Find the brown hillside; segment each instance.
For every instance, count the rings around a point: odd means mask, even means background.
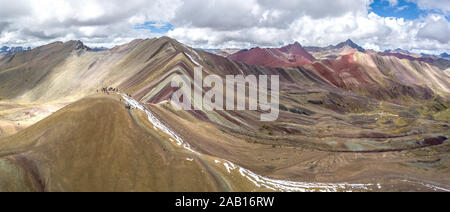
[[[163,145],[161,141],[168,138],[163,137],[148,127],[141,127],[149,124],[145,122],[141,123],[141,114],[135,111],[130,113],[119,101],[103,97],[86,99],[69,106],[22,132],[13,136],[0,140],[0,191],[209,191],[226,190],[220,187],[201,163],[187,161],[183,153],[176,154]]]

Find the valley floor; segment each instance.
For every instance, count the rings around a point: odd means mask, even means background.
[[[46,105],[23,103],[25,104],[5,102],[0,101],[0,138],[8,136],[16,133],[36,123],[52,114],[63,107],[69,103],[65,103],[45,104]]]

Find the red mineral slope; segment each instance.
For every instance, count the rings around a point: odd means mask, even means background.
[[[262,49],[258,47],[248,50],[244,50],[236,53],[228,57],[228,58],[232,60],[242,62],[251,65],[255,65],[273,67],[291,67],[302,66],[307,64],[311,64],[316,59],[306,51],[303,48],[298,42],[294,43],[281,48],[272,48]]]
[[[395,57],[381,56],[376,53],[364,53],[358,52],[353,54],[345,55],[335,60],[323,60],[304,67],[312,71],[330,84],[337,87],[351,90],[365,96],[369,96],[377,99],[390,100],[406,99],[403,97],[411,97],[417,100],[432,99],[435,93],[446,96],[450,88],[448,82],[440,69],[430,65],[428,63],[416,60],[406,60]]]

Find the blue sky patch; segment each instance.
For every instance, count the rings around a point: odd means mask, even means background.
[[[398,5],[391,6],[388,0],[374,0],[370,7],[371,7],[370,12],[373,12],[383,17],[390,17],[403,18],[407,20],[416,20],[422,16],[426,16],[431,13],[445,15],[446,19],[450,22],[450,16],[446,14],[439,10],[423,10],[418,7],[416,3],[406,0],[398,0]]]
[[[167,33],[169,31],[174,29],[173,25],[169,23],[157,22],[152,21],[150,22],[146,22],[143,24],[134,26],[134,29],[137,30],[148,30],[152,33],[161,34]]]
[[[417,19],[421,16],[428,14],[429,11],[425,11],[418,8],[417,4],[408,1],[402,0],[398,0],[398,4],[394,6],[391,6],[387,0],[374,0],[374,2],[370,5],[371,9],[370,11],[375,13],[383,17],[392,17],[403,18],[409,20],[413,20]]]

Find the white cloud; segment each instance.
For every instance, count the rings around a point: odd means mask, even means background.
[[[416,3],[420,9],[427,10],[431,10],[440,11],[446,14],[447,16],[450,12],[450,0],[407,0]]]
[[[132,39],[159,36],[161,34],[152,34],[147,30],[137,30],[133,27],[148,22],[173,24],[174,29],[166,34],[192,46],[205,48],[226,47],[278,46],[299,40],[304,45],[325,46],[343,41],[350,38],[361,45],[376,49],[401,48],[408,50],[433,52],[437,53],[445,51],[450,52],[448,36],[448,21],[441,15],[432,15],[411,21],[398,18],[385,18],[369,12],[369,6],[372,0],[277,0],[162,0],[130,0],[125,3],[120,0],[45,0],[41,1],[25,0],[0,0],[0,44],[34,46],[40,45],[57,40],[79,39],[91,46],[110,46],[131,41]],[[448,0],[410,0],[417,2],[421,8],[428,8],[437,11],[448,11]],[[397,5],[397,1],[389,0],[392,5]]]
[[[134,30],[133,26],[144,23],[149,20],[169,21],[175,16],[175,9],[182,4],[182,0],[155,0],[151,1],[141,0],[130,0],[125,3],[118,0],[79,0],[75,1],[67,0],[42,0],[38,1],[30,0],[0,0],[0,40],[0,44],[7,45],[17,45],[36,46],[59,40],[65,41],[73,39],[79,39],[90,45],[95,46],[100,45],[111,46],[137,38],[142,38],[156,36],[158,35],[147,32]]]
[[[362,46],[362,47],[368,50],[370,50],[381,51],[381,49],[378,45],[371,43],[367,43]]]
[[[404,6],[397,7],[396,10],[397,11],[402,11],[410,7],[408,5],[404,5]]]
[[[427,16],[427,20],[425,26],[419,30],[418,35],[418,37],[432,40],[436,40],[444,44],[448,44],[450,41],[450,23],[444,18],[446,17],[433,15],[428,17]]]
[[[386,0],[384,1],[388,1],[390,6],[392,7],[397,6],[399,2],[397,1],[399,0]]]

